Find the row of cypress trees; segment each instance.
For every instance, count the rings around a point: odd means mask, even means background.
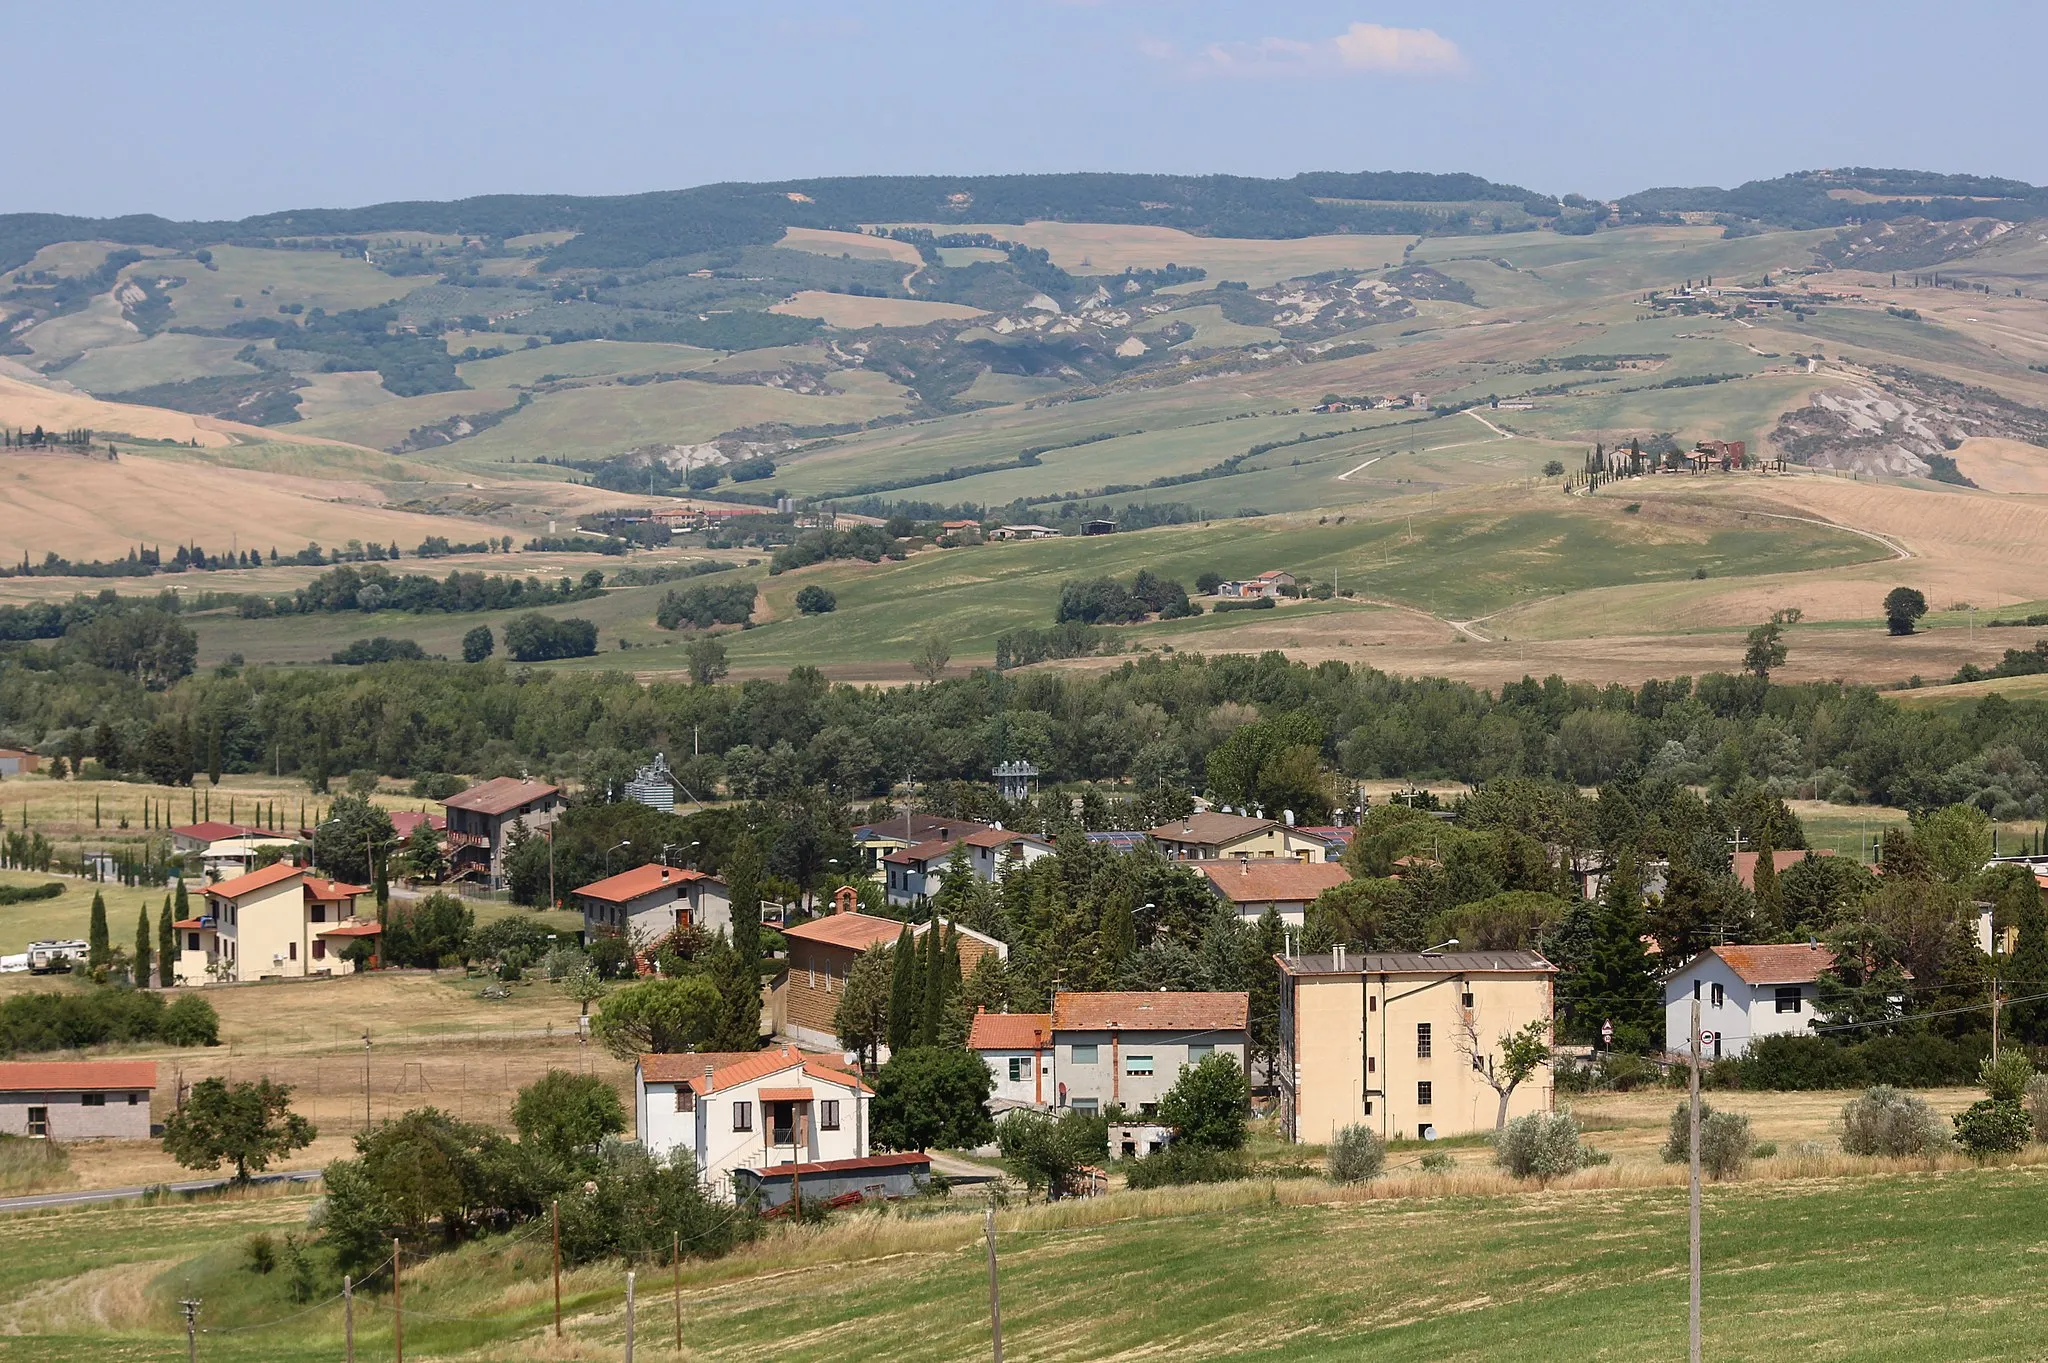
[[[962,985],[957,932],[936,918],[920,940],[906,922],[893,951],[887,1038],[892,1052],[940,1043],[946,1011]]]

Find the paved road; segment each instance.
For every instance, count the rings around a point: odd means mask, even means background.
[[[144,1186],[124,1188],[64,1191],[0,1199],[0,1213],[96,1204],[142,1197],[147,1190]],[[313,1169],[255,1176],[252,1184],[305,1183],[320,1179],[322,1170]],[[206,1179],[159,1185],[177,1193],[207,1192],[228,1186],[230,1179]]]

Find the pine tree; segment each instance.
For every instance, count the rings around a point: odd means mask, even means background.
[[[177,936],[171,896],[167,894],[160,912],[157,932],[158,982],[163,988],[175,985],[175,970],[177,955]]]
[[[1647,1040],[1656,1037],[1663,996],[1654,963],[1643,941],[1648,926],[1633,852],[1624,852],[1603,888],[1592,926],[1592,939],[1583,965],[1568,982],[1567,993],[1576,1030],[1583,1035],[1597,1035],[1603,1022],[1612,1021],[1617,1030],[1633,1027]]]
[[[892,974],[887,1032],[887,1042],[892,1053],[908,1048],[915,1043],[918,1016],[922,1001],[918,944],[910,926],[906,923],[901,930],[892,956]]]
[[[133,978],[137,988],[146,989],[150,986],[152,975],[153,935],[146,907],[139,907],[136,931],[133,965]]]
[[[97,970],[107,965],[111,958],[111,948],[105,901],[102,893],[96,891],[90,910],[90,922],[88,940],[88,969]]]

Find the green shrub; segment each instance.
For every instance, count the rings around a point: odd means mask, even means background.
[[[1775,1141],[1761,1141],[1752,1147],[1749,1153],[1749,1157],[1754,1160],[1776,1159],[1780,1149]]]
[[[1019,1108],[1006,1115],[996,1128],[997,1141],[1005,1162],[1023,1178],[1028,1189],[1055,1199],[1075,1192],[1080,1167],[1107,1160],[1107,1117],[1071,1110],[1056,1118],[1044,1113]]]
[[[1216,1150],[1240,1150],[1245,1143],[1249,1100],[1248,1080],[1232,1055],[1218,1051],[1183,1072],[1173,1087],[1163,1096],[1158,1109],[1158,1120],[1176,1131],[1176,1143]]]
[[[1450,1172],[1456,1165],[1456,1160],[1448,1151],[1431,1150],[1422,1155],[1419,1162],[1420,1168],[1425,1172],[1434,1174]]]
[[[1379,1176],[1384,1170],[1386,1159],[1385,1142],[1367,1126],[1353,1124],[1340,1129],[1330,1147],[1329,1172],[1332,1180],[1342,1183],[1360,1183]]]
[[[1583,1164],[1583,1154],[1577,1121],[1568,1112],[1531,1114],[1511,1121],[1497,1133],[1495,1140],[1495,1160],[1500,1167],[1517,1178],[1535,1178],[1543,1182],[1573,1172]]]
[[[161,1039],[172,1045],[184,1047],[219,1045],[219,1018],[211,1003],[199,995],[188,993],[177,998],[164,1010],[160,1030]]]
[[[1750,1156],[1751,1147],[1749,1118],[1738,1114],[1713,1110],[1709,1104],[1701,1103],[1700,1157],[1702,1170],[1717,1181],[1739,1172]],[[1689,1102],[1681,1102],[1672,1113],[1667,1140],[1661,1151],[1666,1163],[1686,1163],[1691,1157]]]
[[[1957,1142],[1974,1157],[1982,1159],[1995,1154],[2013,1153],[2025,1146],[2032,1135],[2032,1122],[2019,1102],[2008,1099],[1987,1098],[1977,1102],[1964,1112],[1953,1117]]]
[[[244,1259],[246,1267],[252,1272],[261,1275],[267,1275],[275,1269],[278,1257],[276,1240],[268,1231],[259,1231],[248,1236],[244,1245]]]
[[[65,887],[62,882],[49,882],[41,885],[29,886],[0,886],[0,906],[5,906],[54,898],[64,893]]]
[[[1842,1149],[1851,1155],[1901,1157],[1930,1154],[1947,1147],[1951,1141],[1938,1116],[1922,1099],[1887,1085],[1876,1085],[1844,1105]]]
[[[1980,1067],[1978,1078],[1990,1098],[1997,1101],[2020,1102],[2025,1098],[2030,1083],[2036,1076],[2036,1070],[2029,1057],[2020,1048],[2008,1046],[1994,1058],[1987,1057]]]
[[[1249,1178],[1253,1172],[1253,1162],[1241,1151],[1217,1150],[1177,1142],[1127,1166],[1126,1175],[1128,1184],[1133,1190],[1189,1184],[1228,1182]]]

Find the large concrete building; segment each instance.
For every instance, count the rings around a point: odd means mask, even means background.
[[[1386,1139],[1456,1135],[1495,1127],[1499,1095],[1489,1079],[1502,1037],[1533,1021],[1552,1022],[1555,967],[1535,952],[1367,953],[1339,949],[1330,955],[1280,956],[1280,1052],[1275,1076],[1284,1131],[1293,1140],[1325,1144],[1344,1126],[1365,1124]],[[1545,1067],[1512,1091],[1510,1118],[1551,1108],[1551,1075]]]

